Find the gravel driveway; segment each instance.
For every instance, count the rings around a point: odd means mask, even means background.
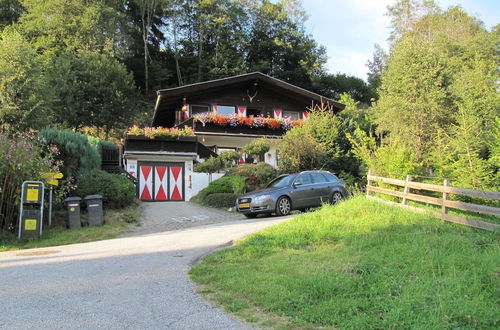
[[[187,274],[190,265],[215,248],[264,228],[287,220],[289,218],[266,218],[255,220],[240,220],[167,232],[127,237],[117,239],[64,246],[0,253],[0,300],[2,308],[0,319],[0,329],[95,329],[99,328],[114,329],[242,329],[246,327],[220,310],[211,307],[197,296]],[[176,218],[176,214],[169,210],[161,219]],[[145,224],[143,229],[147,230],[149,225]]]
[[[131,236],[168,231],[210,224],[237,220],[242,219],[246,219],[242,214],[229,212],[222,210],[211,208],[207,208],[191,202],[155,202],[145,203],[143,202],[140,207],[141,215],[141,227],[130,226],[130,232],[123,235],[124,237]]]

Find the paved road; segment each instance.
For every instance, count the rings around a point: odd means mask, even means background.
[[[269,226],[287,220],[287,218],[269,218],[256,220],[241,220],[168,232],[57,247],[0,253],[0,328],[5,329],[234,329],[242,329],[246,327],[219,310],[212,308],[196,295],[187,274],[190,264],[217,247]]]

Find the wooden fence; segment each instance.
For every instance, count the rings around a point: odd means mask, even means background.
[[[409,200],[435,205],[441,206],[441,212],[431,212],[437,217],[443,220],[492,231],[500,231],[500,225],[478,220],[475,220],[464,217],[448,214],[449,208],[497,216],[500,216],[500,208],[489,206],[450,200],[449,198],[450,194],[460,195],[487,199],[500,200],[500,192],[485,191],[455,187],[451,186],[449,180],[445,179],[442,185],[413,182],[411,176],[407,176],[406,180],[402,180],[375,176],[369,172],[367,178],[367,193],[368,197],[373,198],[372,193],[377,193],[402,198],[402,203],[397,203],[384,201],[384,202],[408,208],[418,212],[428,212],[427,210],[407,205]],[[404,187],[404,191],[398,191],[372,185],[377,182],[400,187]],[[418,194],[418,190],[437,192],[442,194],[441,198],[426,196]]]

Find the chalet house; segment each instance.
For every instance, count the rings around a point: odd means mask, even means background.
[[[342,110],[345,106],[335,101],[261,73],[257,72],[157,91],[157,98],[151,127],[182,129],[188,128],[191,136],[158,136],[151,138],[139,135],[127,135],[125,142],[123,155],[128,173],[137,177],[138,197],[143,200],[162,201],[189,200],[200,188],[196,181],[196,175],[193,171],[193,163],[217,155],[226,150],[236,150],[241,154],[240,163],[251,160],[240,149],[256,138],[280,139],[287,130],[307,119],[309,109],[316,104],[327,104],[335,112]],[[265,161],[275,167],[279,165],[279,155],[273,147],[265,156]]]

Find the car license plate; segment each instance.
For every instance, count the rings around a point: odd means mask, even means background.
[[[248,208],[250,207],[250,203],[241,203],[240,205],[239,203],[239,208]]]

